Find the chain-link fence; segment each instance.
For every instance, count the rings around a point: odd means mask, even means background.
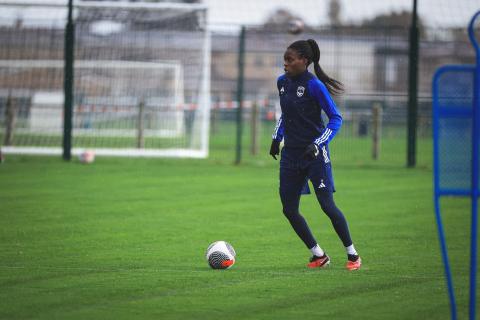
[[[281,32],[273,32],[259,28],[248,28],[246,34],[243,124],[242,154],[246,157],[267,154],[273,129],[280,113],[276,78],[283,73],[283,54],[288,45],[295,40],[312,38],[316,40],[321,50],[320,64],[328,75],[343,82],[346,93],[335,98],[344,120],[342,128],[332,144],[337,158],[364,164],[375,157],[402,164],[406,163],[407,133],[409,28],[343,28],[337,27],[314,30],[295,36]],[[235,153],[236,117],[237,107],[236,98],[238,66],[239,35],[230,33],[213,33],[212,38],[212,104],[210,140],[211,156],[221,158],[228,157],[233,161]],[[417,134],[417,152],[420,165],[430,165],[431,153],[431,82],[434,70],[445,63],[471,63],[474,59],[474,54],[469,45],[466,31],[447,29],[423,29],[420,43]]]
[[[246,29],[242,150],[243,159],[262,159],[268,152],[271,134],[280,113],[276,83],[277,77],[283,73],[283,54],[288,45],[295,40],[313,38],[318,42],[321,52],[320,65],[330,76],[344,83],[345,94],[334,98],[344,118],[344,125],[332,144],[334,155],[339,161],[365,163],[375,157],[398,164],[404,164],[406,157],[407,127],[409,26],[393,28],[359,26],[309,27],[299,35],[289,34],[281,23],[275,27],[266,23],[260,26],[251,26]],[[131,139],[125,142],[122,137],[110,137],[107,141],[96,137],[95,144],[149,148],[157,144],[149,141],[148,130],[167,118],[164,111],[157,120],[149,116],[149,104],[134,103],[135,107],[143,105],[145,109],[124,116],[117,99],[134,87],[143,92],[148,88],[150,96],[172,87],[164,96],[176,97],[168,110],[178,137],[174,145],[161,136],[158,145],[169,147],[189,147],[198,135],[205,135],[205,126],[194,125],[199,103],[198,95],[204,63],[202,53],[207,46],[203,37],[204,28],[191,22],[200,21],[196,11],[161,23],[135,9],[132,14],[108,21],[97,10],[84,8],[77,17],[76,60],[98,61],[103,66],[85,67],[83,72],[90,73],[82,79],[93,93],[107,90],[112,98],[109,107],[117,117],[108,124],[112,129],[132,130]],[[42,18],[41,24],[24,19],[8,26],[0,25],[0,59],[3,63],[0,75],[0,143],[12,145],[34,141],[60,147],[61,135],[54,138],[36,134],[25,135],[31,140],[19,140],[20,136],[14,136],[15,128],[25,129],[32,124],[33,115],[48,93],[48,102],[57,106],[62,99],[65,11],[64,7],[57,18]],[[209,157],[217,161],[234,162],[237,143],[237,107],[239,32],[229,31],[212,31],[209,46],[211,108],[209,134]],[[432,28],[422,27],[420,41],[419,72],[418,149],[419,165],[430,165],[431,151],[431,79],[436,68],[447,63],[473,63],[474,53],[469,44],[465,28]],[[76,91],[76,120],[82,128],[73,133],[75,142],[86,142],[79,133],[95,129],[90,117],[102,118],[106,111],[100,99],[88,100]],[[116,62],[109,68],[118,72],[104,82],[107,66],[102,62],[107,58]],[[173,11],[157,9],[160,16],[169,18]],[[115,82],[117,91],[113,92],[109,80],[129,79]],[[61,128],[61,112],[57,112],[56,127]],[[142,62],[142,67],[132,63],[130,70],[124,61]],[[150,75],[148,83],[143,75],[146,69]],[[77,62],[77,75],[81,75],[81,64]],[[145,139],[143,146],[138,141],[138,135]],[[96,126],[106,126],[105,122],[99,121]],[[32,95],[37,89],[45,92]],[[42,130],[50,129],[38,123]],[[12,62],[18,65],[13,72]],[[40,62],[46,65],[42,68],[37,66]],[[57,94],[52,94],[53,87]]]

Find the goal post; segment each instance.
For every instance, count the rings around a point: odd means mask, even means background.
[[[75,42],[72,154],[76,155],[86,149],[93,150],[97,155],[159,157],[193,157],[202,158],[208,155],[210,99],[210,34],[206,26],[206,8],[200,5],[154,3],[95,3],[84,2],[73,4],[76,29]],[[58,27],[58,21],[52,21],[51,27],[45,27],[45,21],[37,25],[29,20],[30,27],[18,28],[18,23],[5,31],[10,35],[7,39],[23,39],[6,43],[11,54],[0,54],[0,135],[2,144],[7,128],[12,125],[5,116],[6,100],[13,102],[13,109],[16,114],[11,143],[1,147],[3,153],[40,154],[62,154],[61,143],[63,131],[63,90],[64,64],[62,52],[63,30]],[[0,7],[15,8],[20,11],[35,6],[11,1],[0,1]],[[46,35],[52,43],[61,43],[52,47],[36,38],[38,34]],[[32,50],[20,59],[12,59],[12,54],[21,50]],[[67,9],[54,4],[50,5],[57,10]]]

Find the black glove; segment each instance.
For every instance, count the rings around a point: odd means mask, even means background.
[[[303,158],[307,159],[308,160],[312,160],[316,159],[319,153],[319,146],[313,143],[309,145],[308,145],[303,154]]]
[[[273,139],[271,145],[269,154],[276,160],[277,160],[276,156],[279,155],[280,149],[280,141]]]

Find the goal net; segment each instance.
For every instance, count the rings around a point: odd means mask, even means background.
[[[93,150],[98,155],[188,157],[206,157],[208,153],[208,135],[210,100],[209,93],[209,76],[210,36],[206,27],[206,9],[200,5],[184,4],[97,3],[81,2],[76,4],[74,14],[76,31],[75,38],[73,125],[72,134],[72,154],[78,154],[86,149]],[[64,77],[63,44],[65,35],[61,20],[65,21],[67,9],[54,4],[42,5],[57,13],[51,21],[25,13],[34,8],[40,9],[39,5],[0,1],[0,9],[17,10],[11,16],[17,17],[11,26],[0,26],[5,33],[6,48],[0,49],[0,135],[3,153],[60,154],[63,131]]]

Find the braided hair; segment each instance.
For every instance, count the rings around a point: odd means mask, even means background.
[[[329,77],[322,69],[319,64],[320,56],[320,50],[316,41],[312,39],[307,40],[299,40],[292,43],[288,48],[296,51],[299,55],[299,56],[307,59],[307,67],[313,62],[314,66],[314,70],[316,75],[326,86],[330,94],[338,95],[344,92],[343,84],[339,81]]]

